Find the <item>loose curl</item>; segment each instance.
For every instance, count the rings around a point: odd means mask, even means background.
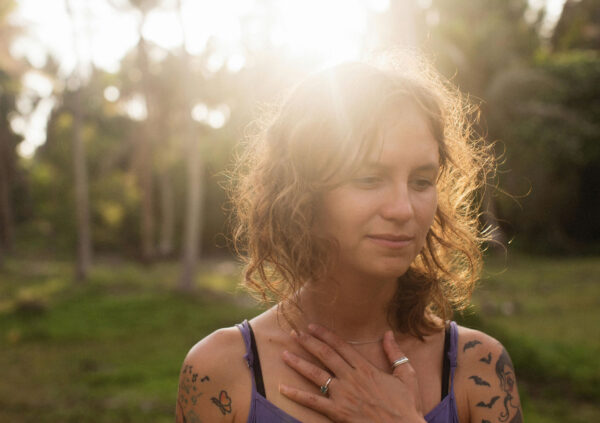
[[[490,148],[472,129],[478,117],[477,110],[461,93],[423,61],[395,52],[365,63],[343,64],[311,75],[294,89],[281,104],[265,110],[246,135],[244,152],[238,159],[232,175],[229,192],[233,210],[233,240],[235,249],[245,262],[244,285],[263,303],[297,304],[297,294],[305,282],[324,278],[337,252],[337,242],[313,231],[320,196],[357,170],[372,150],[381,146],[383,132],[403,109],[414,106],[423,113],[439,146],[440,170],[437,183],[438,205],[433,223],[426,237],[425,245],[406,273],[398,278],[398,287],[388,310],[389,321],[395,328],[422,338],[427,333],[440,327],[440,321],[450,318],[453,311],[467,306],[482,266],[481,244],[491,238],[490,232],[482,230],[479,222],[481,190],[495,166]]]

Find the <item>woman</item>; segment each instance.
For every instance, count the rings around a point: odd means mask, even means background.
[[[177,412],[177,422],[497,422],[522,422],[520,406],[511,360],[501,344],[486,334],[450,323],[451,311],[467,304],[481,264],[480,244],[485,240],[478,227],[478,205],[474,203],[475,193],[483,184],[492,159],[481,141],[471,134],[469,117],[473,112],[454,90],[424,66],[389,60],[374,64],[350,63],[314,74],[297,86],[281,107],[268,117],[251,138],[237,168],[232,197],[236,219],[235,245],[244,252],[246,285],[263,299],[277,304],[248,322],[214,332],[194,346],[187,355],[181,372]]]

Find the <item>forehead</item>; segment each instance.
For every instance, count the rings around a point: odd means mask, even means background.
[[[375,141],[368,154],[363,158],[362,163],[395,163],[418,162],[418,164],[439,164],[439,144],[433,135],[429,121],[422,112],[413,107],[394,114],[385,122],[380,131],[380,135]]]

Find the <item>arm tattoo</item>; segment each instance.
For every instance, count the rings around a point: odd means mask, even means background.
[[[202,422],[199,417],[194,411],[195,410],[191,410],[186,414],[185,414],[183,423],[202,423]]]
[[[490,354],[489,352],[487,357],[482,357],[479,361],[484,363],[489,364],[491,363],[492,357],[491,352]]]
[[[474,341],[470,341],[464,344],[463,351],[464,352],[468,349],[472,348],[479,344],[481,344],[481,342],[477,340],[472,340]]]
[[[198,377],[198,373],[193,373],[193,366],[189,365],[185,365],[182,371],[180,379],[179,388],[179,397],[180,405],[183,406],[196,405],[199,398],[202,394],[197,388],[196,384]]]
[[[511,421],[516,423],[522,421],[521,415],[518,404],[517,405],[513,404],[513,396],[516,386],[514,370],[512,362],[508,354],[504,348],[496,363],[495,370],[500,382],[500,387],[504,393],[504,397],[503,401],[504,409],[500,414],[499,421],[504,422],[508,420],[510,413],[509,406],[512,408],[517,410],[517,413]]]
[[[200,390],[198,384],[211,380],[207,374],[199,379],[199,375],[196,371],[195,373],[192,365],[185,365],[181,372],[179,384],[179,393],[177,403],[180,410],[182,421],[177,423],[202,423],[202,421],[196,412],[192,407],[198,404],[199,399],[203,394]]]
[[[492,407],[499,398],[500,400],[500,396],[494,396],[490,401],[489,403],[486,403],[482,401],[481,401],[475,405],[478,407],[482,407],[489,408],[491,409]]]
[[[232,410],[231,405],[231,399],[228,394],[225,390],[221,390],[219,396],[219,398],[213,397],[211,399],[212,402],[219,408],[223,415],[229,414]]]
[[[489,386],[487,387],[492,386],[488,382],[478,376],[474,375],[470,376],[469,379],[472,379],[475,383],[476,385]]]

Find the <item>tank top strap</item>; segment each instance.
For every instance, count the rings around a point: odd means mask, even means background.
[[[252,386],[253,392],[256,388],[255,383],[254,360],[254,356],[252,348],[252,340],[249,323],[246,319],[241,323],[235,325],[240,331],[242,335],[244,341],[246,353],[245,353],[244,357],[250,370],[252,374]]]
[[[451,387],[450,391],[453,392],[454,380],[455,371],[457,366],[458,340],[458,327],[455,321],[450,321],[450,347],[448,351],[448,357],[450,365],[450,383]]]

